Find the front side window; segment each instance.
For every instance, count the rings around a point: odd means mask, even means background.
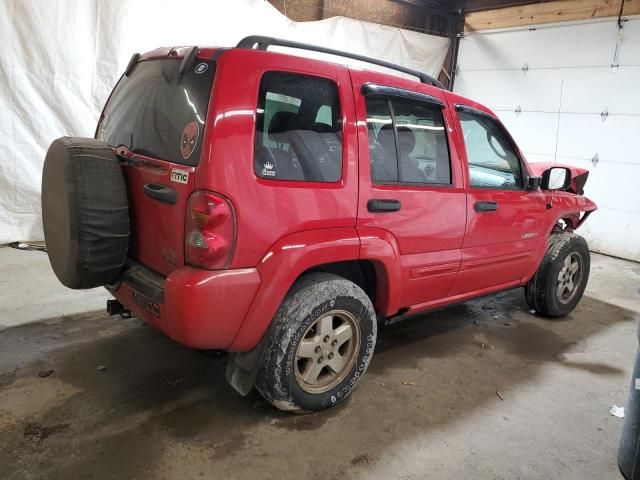
[[[389,97],[378,95],[368,95],[364,98],[366,103],[371,175],[373,183],[432,184],[451,184],[451,176],[449,154],[442,111],[440,105],[397,97]]]
[[[342,136],[338,92],[336,84],[331,80],[303,75],[278,72],[266,72],[261,80],[257,110],[254,162],[256,176],[267,179],[324,182],[336,182],[341,178],[342,164]]]
[[[476,187],[513,189],[523,188],[522,170],[519,158],[512,143],[496,121],[487,116],[466,111],[458,111],[466,148],[471,186]]]

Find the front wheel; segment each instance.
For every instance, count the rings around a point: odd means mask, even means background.
[[[296,282],[282,304],[273,323],[256,384],[261,394],[277,408],[300,413],[320,410],[333,406],[347,398],[368,367],[375,346],[377,330],[376,315],[370,299],[359,286],[336,275],[324,273],[310,273]]]
[[[590,270],[590,255],[587,243],[582,237],[574,233],[560,233],[553,236],[548,249],[535,275],[525,287],[525,294],[529,307],[546,316],[553,317],[565,316],[572,311],[581,299],[587,284]]]

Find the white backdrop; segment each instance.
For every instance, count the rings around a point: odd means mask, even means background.
[[[103,104],[126,65],[132,53],[148,51],[160,46],[199,45],[234,46],[242,37],[252,34],[271,35],[351,51],[381,58],[437,75],[446,55],[449,39],[338,17],[316,22],[295,23],[289,20],[264,0],[17,0],[0,0],[0,244],[17,240],[42,240],[40,209],[40,185],[43,158],[51,141],[63,135],[92,136]]]
[[[599,208],[581,228],[592,249],[619,257],[640,261],[640,16],[634,16],[625,22],[619,45],[618,68],[612,67],[619,37],[616,18],[611,18],[524,28],[468,33],[461,43],[455,90],[491,107],[502,119],[530,161],[556,161],[590,169],[590,175],[584,192],[598,204]]]

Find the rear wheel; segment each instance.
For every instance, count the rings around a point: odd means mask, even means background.
[[[375,313],[370,300],[363,290],[354,283],[332,274],[322,273],[312,273],[303,277],[294,285],[282,304],[271,327],[270,335],[256,383],[256,387],[266,399],[279,409],[299,412],[322,410],[335,405],[348,397],[368,366],[375,346],[377,325]]]
[[[525,288],[526,299],[531,308],[544,315],[551,317],[558,317],[566,315],[572,311],[581,299],[587,284],[590,268],[590,255],[586,241],[580,236],[573,233],[561,233],[553,235],[548,249],[536,273]]]

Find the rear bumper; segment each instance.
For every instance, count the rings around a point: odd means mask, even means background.
[[[214,349],[225,349],[232,343],[247,313],[260,284],[260,277],[256,268],[219,271],[210,271],[187,267],[176,269],[166,279],[138,264],[132,263],[126,267],[121,284],[111,292],[126,308],[149,324],[157,328],[174,340],[191,348]]]

